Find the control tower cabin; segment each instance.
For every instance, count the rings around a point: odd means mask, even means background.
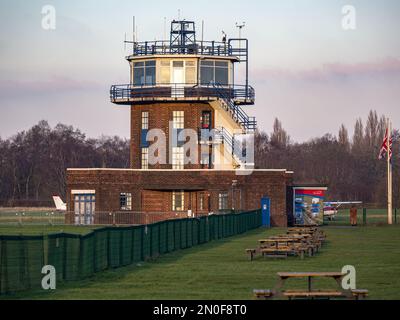
[[[133,52],[127,59],[130,65],[130,84],[112,86],[110,93],[112,103],[131,106],[131,168],[138,169],[227,169],[244,168],[244,163],[239,154],[242,150],[235,150],[235,135],[254,132],[256,128],[255,118],[247,115],[242,106],[255,104],[255,91],[248,83],[248,39],[225,39],[221,42],[211,41],[200,41],[196,39],[195,23],[190,21],[171,21],[170,41],[158,41],[133,43]],[[166,134],[166,157],[173,160],[166,164],[149,164],[149,143],[146,138],[148,131],[155,128],[160,129]],[[193,129],[198,135],[198,161],[185,165],[183,159],[183,142],[176,138],[180,129]],[[235,66],[240,63],[244,63],[246,68],[245,84],[235,84]],[[209,145],[210,151],[204,152],[205,145]],[[176,129],[171,135],[171,130]]]
[[[282,169],[254,169],[254,161],[247,143],[256,129],[256,120],[245,112],[244,108],[255,104],[255,90],[248,84],[248,52],[249,44],[247,39],[224,39],[220,42],[212,41],[200,41],[196,38],[195,23],[191,21],[172,21],[169,41],[131,42],[133,52],[126,58],[130,67],[130,84],[110,86],[110,99],[113,104],[130,107],[131,131],[130,169],[99,168],[67,170],[67,207],[66,222],[73,224],[87,224],[110,223],[111,216],[117,224],[147,223],[174,218],[192,218],[213,213],[238,212],[260,209],[262,198],[271,199],[271,226],[286,226],[293,202],[291,196],[292,172]],[[236,74],[240,63],[247,72],[243,83],[236,83]]]

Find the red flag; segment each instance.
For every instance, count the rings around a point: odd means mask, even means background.
[[[379,157],[380,160],[385,158],[388,150],[388,129],[386,129],[385,136],[380,150]],[[390,134],[389,143],[389,151],[390,149],[389,155],[391,161],[392,155],[392,149],[393,139],[391,135]]]

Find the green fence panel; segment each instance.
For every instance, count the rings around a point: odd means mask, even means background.
[[[241,233],[258,227],[262,224],[260,210],[239,214],[215,215],[192,219],[170,220],[146,226],[119,228],[114,227],[98,229],[84,236],[63,233],[45,236],[28,237],[14,236],[0,236],[0,294],[19,291],[31,288],[40,288],[42,278],[41,269],[46,264],[53,265],[56,269],[58,280],[74,280],[87,277],[98,271],[123,266],[168,252],[189,247]]]
[[[151,225],[146,225],[143,230],[143,254],[144,260],[151,258],[151,234],[152,230],[150,226]]]
[[[94,231],[94,245],[95,249],[94,262],[94,266],[95,272],[101,271],[106,269],[109,267],[108,264],[108,230],[105,228],[101,229],[99,229]]]
[[[180,236],[181,238],[180,230],[181,232],[180,225],[180,220],[174,220],[174,250],[179,250],[180,248]]]
[[[109,228],[108,231],[108,254],[109,266],[112,268],[116,268],[120,266],[121,266],[121,235],[120,231],[116,228]]]
[[[80,237],[80,267],[79,278],[83,278],[87,277],[91,275],[95,272],[95,237],[93,233]]]
[[[189,248],[193,246],[193,219],[187,219],[187,244]]]
[[[199,219],[197,218],[192,220],[192,245],[195,246],[199,244]]]
[[[142,242],[143,238],[142,240],[143,227],[141,226],[139,227],[134,227],[133,230],[133,260],[134,262],[138,262],[143,260]]]
[[[150,226],[151,230],[151,257],[157,257],[159,254],[160,256],[160,223],[157,223]]]
[[[129,228],[125,228],[121,229],[121,246],[120,250],[121,260],[121,265],[124,266],[130,265],[133,261],[133,239],[132,227],[127,227]]]
[[[207,226],[206,221],[206,217],[202,217],[200,220],[200,239],[199,239],[201,244],[205,243],[206,241],[206,228]]]
[[[80,237],[77,235],[64,234],[64,273],[63,278],[66,280],[75,280],[79,278],[79,270],[80,248]]]
[[[183,249],[187,248],[187,225],[186,218],[185,220],[181,220],[180,224],[181,234],[181,242],[180,246],[182,250]]]
[[[48,245],[47,258],[48,264],[54,266],[56,270],[56,277],[57,281],[63,281],[64,269],[65,262],[64,259],[65,244],[65,240],[62,234],[55,234],[53,235],[49,235],[48,240]]]
[[[205,218],[205,242],[207,242],[211,241],[210,236],[210,230],[209,219],[207,215]]]
[[[41,274],[41,270],[43,266],[43,242],[40,237],[6,237],[1,240],[0,251],[0,293],[10,293],[31,288],[40,288],[42,275]]]
[[[174,251],[175,247],[174,226],[174,222],[170,220],[166,220],[168,221],[165,221],[166,226],[167,238],[167,243],[166,248],[167,246],[167,252],[171,252]]]
[[[163,254],[167,252],[168,241],[167,232],[167,222],[163,221],[165,222],[161,222],[159,226],[159,231],[160,245],[159,250],[160,254]]]
[[[223,237],[223,227],[224,229],[223,221],[223,217],[224,216],[220,215],[218,217],[218,239],[222,239]]]

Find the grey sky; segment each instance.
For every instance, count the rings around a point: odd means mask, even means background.
[[[223,1],[190,2],[186,1],[140,1],[120,0],[116,1],[96,0],[77,1],[1,0],[0,5],[0,136],[4,138],[27,128],[42,119],[47,119],[53,125],[59,122],[75,125],[90,136],[109,135],[129,136],[129,108],[114,106],[109,102],[108,91],[111,84],[128,83],[129,76],[123,43],[124,33],[130,33],[132,16],[136,16],[139,32],[139,40],[151,40],[163,38],[165,16],[168,21],[177,17],[179,8],[183,18],[195,20],[200,31],[201,19],[205,21],[205,39],[220,40],[223,30],[231,37],[237,36],[235,22],[247,21],[242,34],[250,40],[250,83],[256,88],[257,102],[255,106],[246,108],[249,114],[257,116],[260,128],[270,133],[274,117],[278,117],[294,140],[301,141],[329,132],[335,134],[342,122],[351,130],[357,116],[365,118],[370,108],[391,117],[395,127],[400,127],[400,36],[400,1],[388,0],[321,1],[317,0]],[[47,3],[55,6],[57,14],[57,28],[53,32],[41,29],[41,8]],[[357,30],[345,31],[341,28],[342,6],[352,4],[357,10]]]

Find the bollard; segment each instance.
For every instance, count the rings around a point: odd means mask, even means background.
[[[363,224],[366,225],[367,223],[367,209],[365,208],[363,208]]]

